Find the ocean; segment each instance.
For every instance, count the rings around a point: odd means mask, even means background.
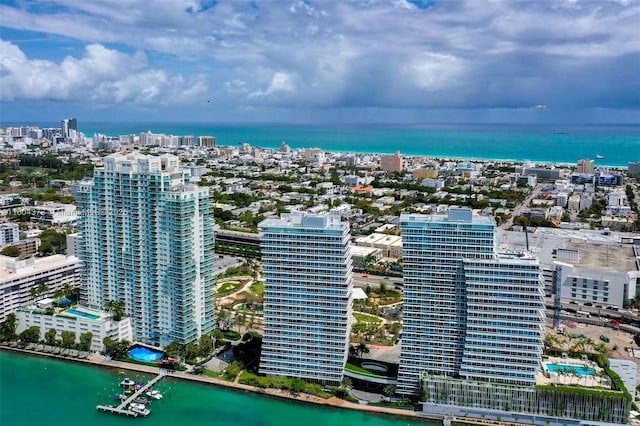
[[[626,167],[629,161],[640,161],[640,125],[573,125],[569,126],[524,124],[520,125],[478,124],[418,125],[345,125],[323,126],[257,125],[219,125],[203,123],[127,122],[85,122],[79,121],[79,130],[89,137],[96,133],[114,136],[150,131],[172,135],[215,136],[218,146],[238,146],[241,142],[264,148],[277,149],[283,140],[294,149],[300,148],[317,147],[329,152],[385,153],[390,154],[398,150],[404,155],[444,158],[526,161],[559,164],[576,164],[577,160],[585,158],[594,159],[597,166]],[[37,125],[41,127],[60,127],[60,123],[2,123],[12,125]],[[605,158],[596,159],[597,155]]]
[[[118,369],[97,367],[42,357],[0,351],[0,426],[42,425],[47,426],[119,426],[137,424],[158,426],[199,425],[226,426],[319,426],[351,425],[378,426],[433,426],[440,423],[419,421],[395,416],[377,415],[360,411],[317,406],[197,383],[165,378],[155,387],[163,393],[164,399],[152,403],[149,407],[152,412],[149,417],[134,419],[107,413],[98,412],[95,407],[100,404],[116,404],[115,395],[119,392],[118,383],[125,377]],[[139,381],[145,381],[153,376],[128,371],[126,376]]]
[[[403,155],[451,158],[526,161],[575,164],[579,159],[586,158],[595,159],[597,155],[605,158],[595,160],[598,166],[626,167],[629,161],[640,161],[640,126],[624,125],[612,126],[478,125],[360,125],[326,127],[318,126],[241,126],[175,123],[93,123],[79,123],[80,130],[88,136],[98,133],[114,136],[126,134],[137,134],[147,131],[174,135],[215,136],[217,145],[224,146],[237,146],[240,142],[271,149],[278,148],[283,140],[294,149],[300,148],[317,147],[329,152],[392,153],[399,149]]]

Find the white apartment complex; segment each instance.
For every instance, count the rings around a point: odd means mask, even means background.
[[[338,215],[314,215],[297,212],[290,214],[283,214],[280,219],[268,219],[260,223],[262,238],[262,260],[265,274],[264,337],[260,362],[260,372],[270,376],[297,377],[324,384],[339,385],[343,378],[343,372],[348,353],[352,314],[353,282],[349,226],[348,222],[342,222]]]
[[[108,337],[117,341],[126,340],[133,341],[133,336],[130,318],[124,318],[120,321],[114,321],[110,314],[82,307],[68,309],[58,314],[49,315],[44,314],[43,310],[32,306],[18,309],[16,313],[18,324],[17,330],[18,334],[32,326],[40,326],[40,338],[44,339],[45,333],[51,329],[56,329],[58,341],[62,331],[70,331],[76,334],[76,343],[81,334],[92,332],[91,350],[98,351],[104,350],[103,338]]]
[[[50,297],[57,289],[62,289],[66,286],[77,287],[79,283],[80,262],[78,258],[72,256],[56,255],[40,258],[30,258],[22,260],[0,255],[0,321],[4,320],[9,313],[14,312],[19,308],[35,301],[30,292],[32,288],[36,288],[43,283],[48,289],[40,297]]]
[[[110,299],[125,301],[125,313],[131,317],[135,339],[151,344],[165,345],[175,340],[181,343],[192,342],[215,328],[214,293],[214,225],[212,201],[208,189],[189,184],[189,175],[182,170],[179,158],[171,155],[153,156],[132,153],[128,154],[113,154],[105,158],[103,167],[95,168],[93,180],[82,181],[74,189],[81,213],[78,224],[79,234],[77,248],[78,254],[83,263],[81,301],[84,306],[102,310]]]

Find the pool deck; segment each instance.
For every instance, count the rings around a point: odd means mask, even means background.
[[[596,374],[604,370],[595,363],[591,361],[568,358],[563,358],[551,357],[543,361],[543,371],[538,373],[536,380],[536,384],[541,385],[569,385],[587,387],[600,387],[611,388],[611,383],[608,377],[601,377]],[[552,364],[591,368],[595,370],[595,375],[579,375],[550,372],[545,364]]]

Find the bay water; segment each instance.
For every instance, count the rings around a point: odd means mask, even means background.
[[[355,410],[341,409],[296,402],[171,378],[165,378],[155,386],[164,396],[163,400],[155,401],[149,406],[152,412],[148,418],[131,418],[96,411],[96,404],[118,404],[114,396],[122,390],[117,386],[126,376],[138,381],[146,381],[154,376],[146,374],[93,366],[60,360],[5,351],[0,351],[0,426],[119,426],[137,424],[151,426],[198,426],[202,425],[227,426],[409,426],[417,425],[432,426],[439,424],[390,415],[378,415]]]

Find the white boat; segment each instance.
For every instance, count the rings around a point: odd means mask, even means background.
[[[147,416],[150,414],[150,410],[146,408],[147,407],[143,404],[135,403],[131,403],[129,406],[129,410],[133,412],[143,416]]]
[[[159,391],[155,390],[150,390],[146,392],[146,395],[151,398],[158,400],[163,398],[163,396]]]
[[[135,386],[136,382],[128,378],[125,378],[124,380],[120,382],[120,386],[123,387],[130,387]]]
[[[596,157],[596,159],[604,159],[604,156],[599,154],[597,154]]]

